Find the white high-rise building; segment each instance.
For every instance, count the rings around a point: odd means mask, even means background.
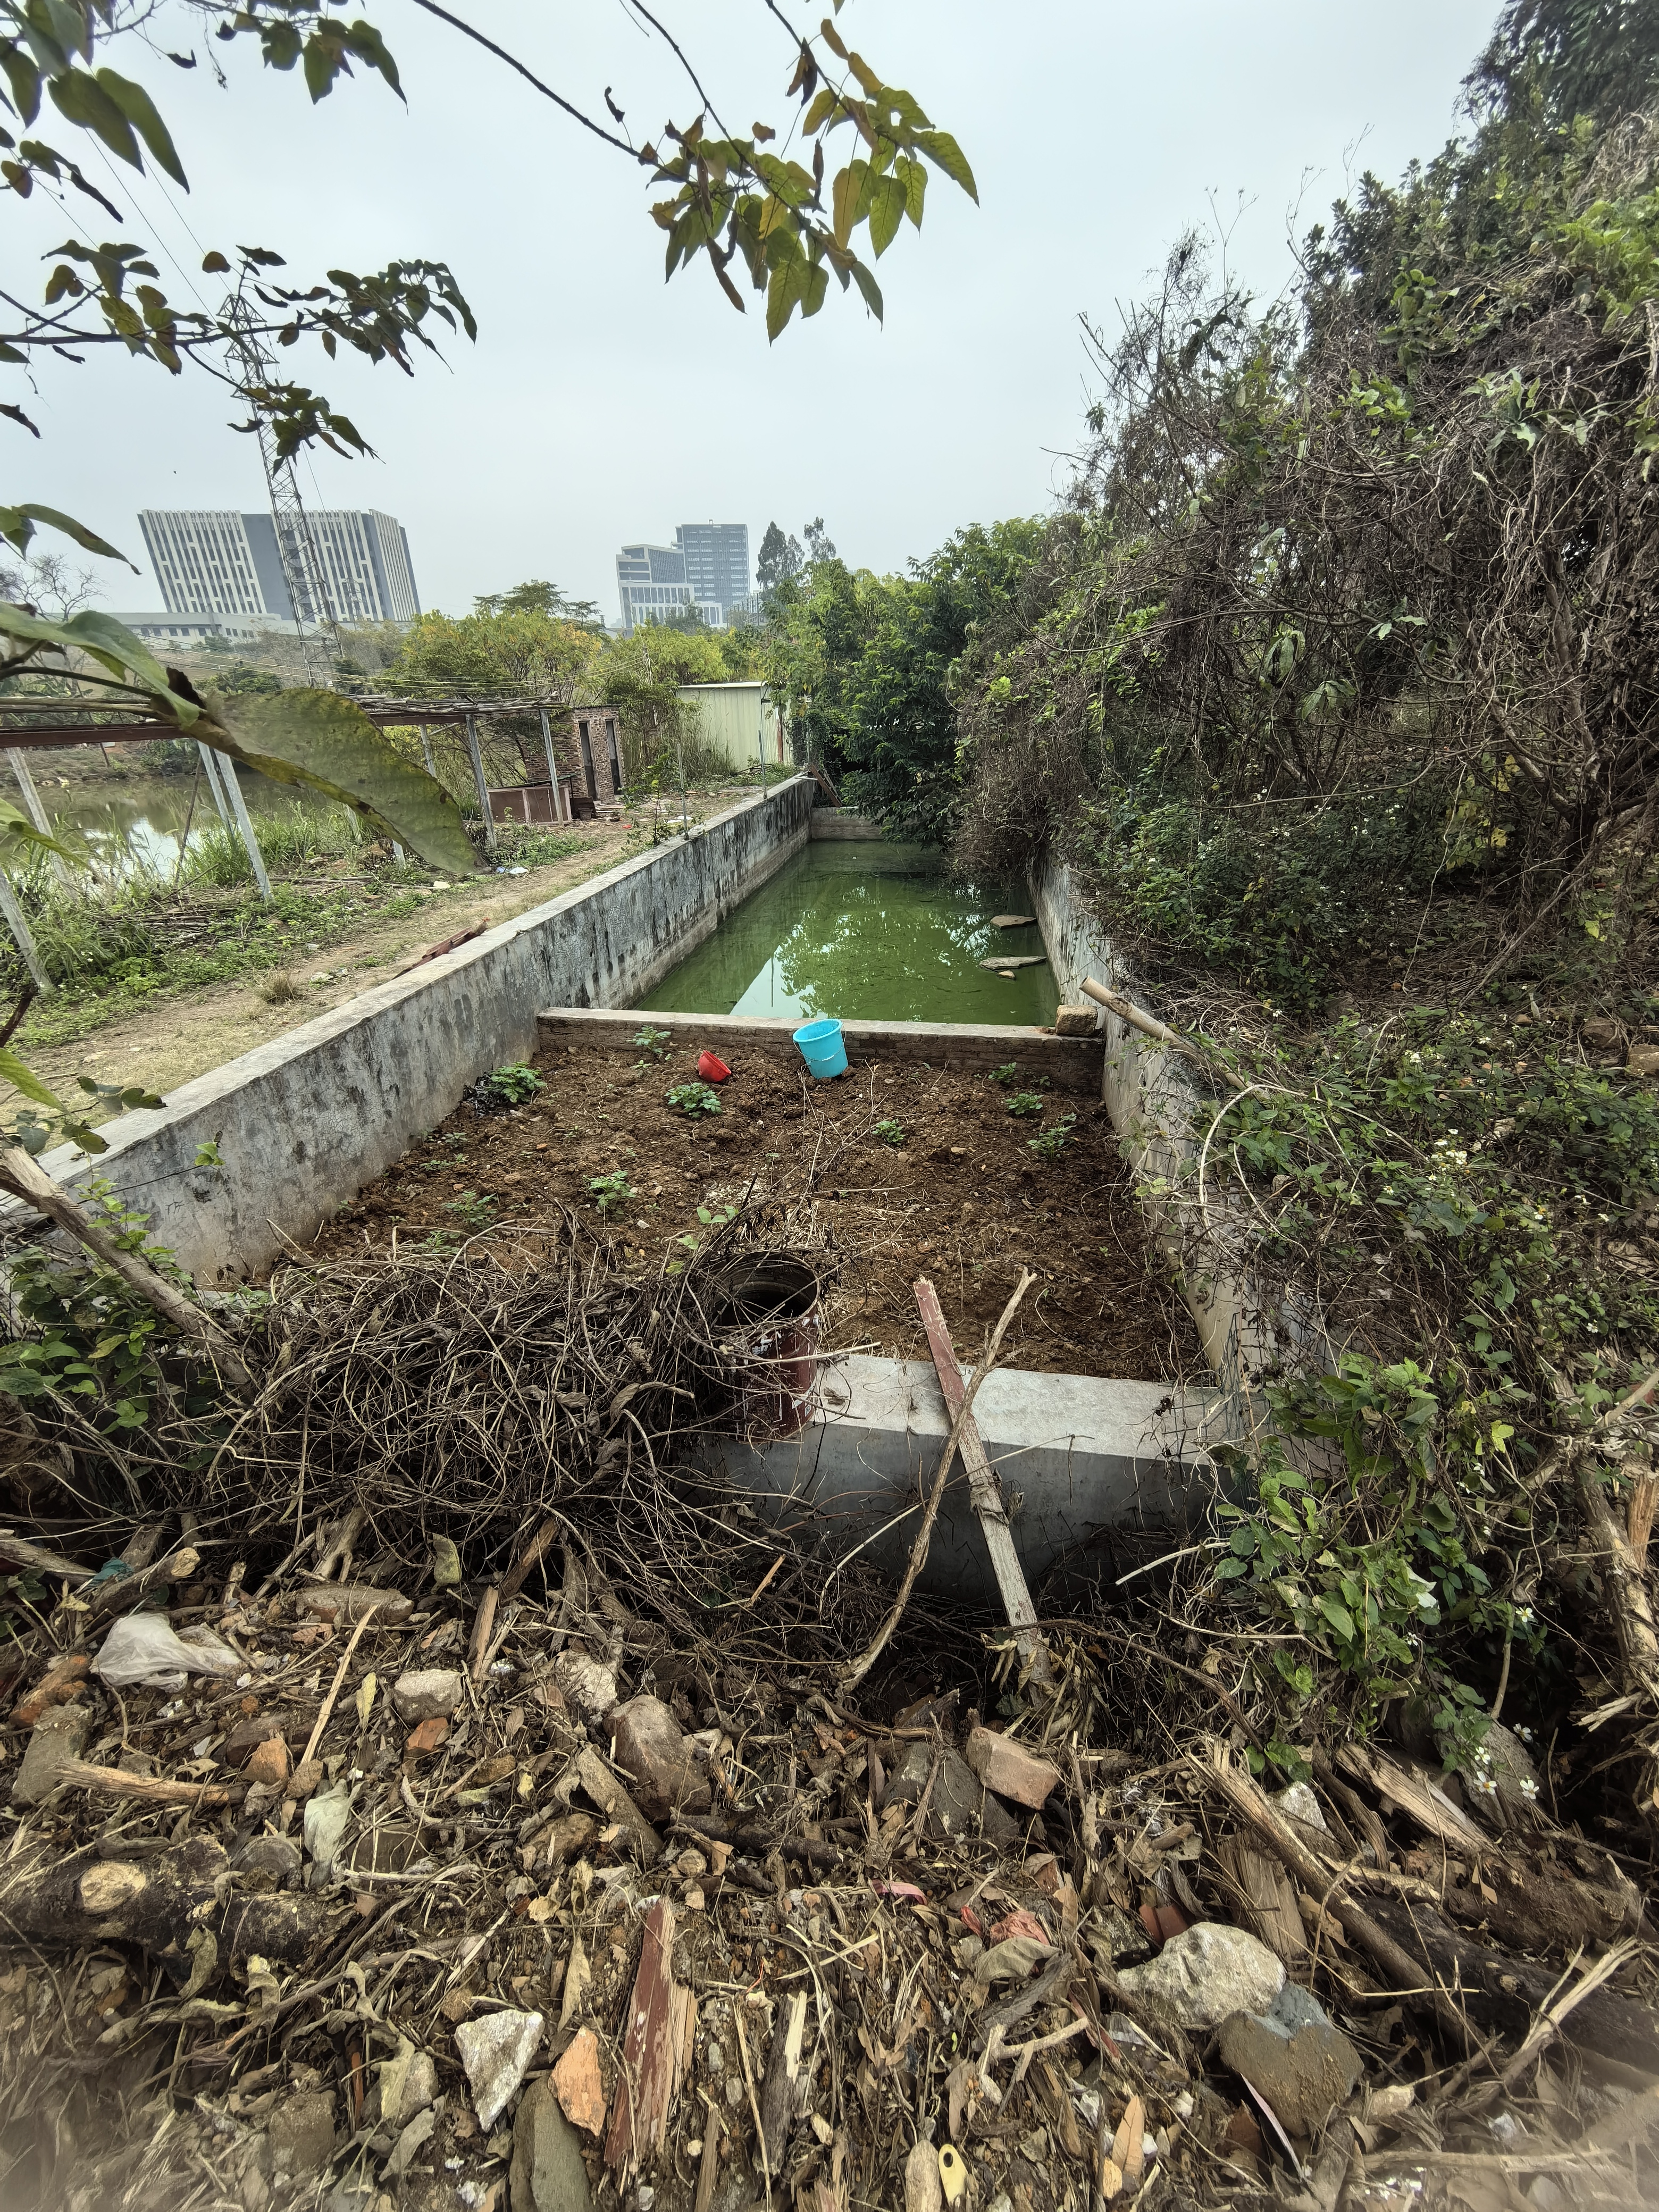
[[[691,606],[705,626],[718,628],[726,622],[729,610],[744,598],[749,589],[748,526],[706,524],[679,525],[673,546],[639,544],[624,546],[616,557],[622,629],[629,634],[639,622],[664,619]]]
[[[167,610],[183,614],[266,615],[283,623],[294,620],[294,610],[280,560],[275,524],[270,514],[209,510],[143,510],[139,523]],[[379,511],[307,510],[332,616],[344,623],[412,623],[422,612],[405,533],[395,519]]]

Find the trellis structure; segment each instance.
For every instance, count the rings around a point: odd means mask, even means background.
[[[433,727],[461,725],[480,810],[486,852],[497,849],[497,829],[479,734],[479,723],[517,718],[538,719],[556,820],[572,819],[572,806],[555,750],[551,714],[568,714],[568,701],[536,698],[392,699],[372,696],[354,702],[377,728],[412,727],[418,732],[428,772],[435,772],[429,732]],[[32,821],[46,835],[51,826],[28,768],[28,754],[95,744],[161,742],[185,735],[174,726],[149,720],[124,719],[98,701],[70,696],[0,695],[0,735]],[[274,894],[233,757],[198,741],[204,775],[222,824],[236,833],[244,845],[260,896],[269,902]],[[24,913],[3,868],[0,868],[0,911],[39,989],[52,989]]]

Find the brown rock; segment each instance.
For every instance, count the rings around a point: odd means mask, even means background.
[[[1626,1072],[1634,1076],[1647,1078],[1659,1077],[1659,1045],[1644,1043],[1634,1045],[1631,1048],[1626,1064]]]
[[[411,1730],[405,1741],[405,1753],[416,1756],[427,1756],[436,1751],[444,1741],[449,1731],[449,1722],[441,1717],[434,1716],[422,1722]]]
[[[564,2113],[574,2124],[597,2136],[604,2127],[605,2103],[600,2076],[598,2043],[592,2029],[581,2028],[551,2071],[551,2083]]]
[[[416,1724],[434,1717],[448,1718],[461,1698],[462,1682],[459,1672],[453,1669],[406,1670],[393,1684],[392,1694],[394,1709],[405,1723]]]
[[[297,2179],[314,2178],[325,2170],[332,2156],[335,2138],[334,2098],[331,2092],[316,2092],[291,2094],[273,2112],[267,2129],[273,2166],[278,2175],[290,2175]]]
[[[289,1757],[286,1743],[279,1735],[267,1738],[254,1747],[245,1763],[244,1772],[248,1782],[274,1790],[279,1788],[287,1781],[289,1769]]]
[[[556,1819],[544,1834],[544,1860],[548,1866],[561,1864],[581,1856],[598,1832],[598,1823],[589,1814],[573,1814]]]
[[[1091,1036],[1096,1034],[1098,1027],[1097,1011],[1091,1005],[1061,1006],[1057,1008],[1054,1026],[1055,1034],[1065,1036]]]
[[[32,1728],[47,1709],[76,1698],[84,1684],[89,1663],[87,1655],[72,1654],[57,1660],[33,1690],[14,1709],[12,1717],[16,1725]]]
[[[58,1787],[60,1771],[66,1764],[79,1759],[91,1725],[92,1714],[77,1704],[50,1705],[35,1724],[11,1792],[13,1802],[22,1806],[40,1803]]]
[[[240,1767],[245,1765],[257,1747],[272,1739],[283,1736],[282,1720],[273,1716],[260,1716],[242,1721],[228,1735],[219,1753],[222,1763]]]
[[[671,1711],[659,1698],[641,1694],[614,1708],[608,1721],[614,1735],[614,1764],[633,1781],[635,1799],[648,1820],[661,1820],[676,1809],[706,1812],[712,1802],[708,1783]]]
[[[325,1771],[320,1761],[313,1759],[303,1762],[296,1767],[288,1785],[288,1796],[297,1800],[309,1796],[320,1787],[325,1778]]]
[[[1056,1767],[1004,1735],[981,1725],[971,1730],[965,1748],[966,1763],[988,1790],[1035,1810],[1040,1810],[1061,1778]]]
[[[1288,2035],[1274,2021],[1240,2012],[1224,2021],[1218,2034],[1223,2061],[1265,2099],[1289,2132],[1303,2136],[1312,2136],[1361,2078],[1362,2069],[1358,2052],[1346,2037],[1328,2021],[1305,2026]]]

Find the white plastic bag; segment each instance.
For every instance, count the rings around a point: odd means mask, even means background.
[[[92,1665],[92,1670],[113,1687],[142,1685],[175,1689],[182,1687],[189,1673],[220,1674],[235,1672],[242,1663],[233,1650],[205,1628],[192,1628],[187,1638],[178,1634],[162,1613],[140,1611],[123,1616],[115,1622]]]

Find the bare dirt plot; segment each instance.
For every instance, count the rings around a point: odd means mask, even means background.
[[[783,1057],[754,1053],[719,1090],[720,1113],[690,1119],[665,1104],[667,1090],[696,1079],[696,1048],[676,1051],[662,1061],[594,1048],[569,1048],[538,1061],[547,1088],[532,1104],[488,1117],[465,1104],[325,1227],[313,1249],[342,1255],[404,1239],[489,1240],[493,1225],[562,1229],[570,1214],[626,1267],[653,1271],[684,1261],[684,1238],[706,1233],[700,1217],[753,1194],[774,1201],[793,1231],[818,1237],[841,1262],[825,1310],[827,1346],[921,1360],[928,1357],[910,1285],[922,1273],[934,1280],[962,1357],[972,1358],[1024,1265],[1040,1276],[1003,1350],[1005,1363],[1026,1369],[1147,1379],[1175,1376],[1200,1358],[1193,1323],[1146,1238],[1103,1107],[1046,1093],[1040,1120],[1008,1113],[1019,1085],[908,1066],[857,1063],[840,1081],[817,1085]],[[1051,1160],[1033,1154],[1028,1139],[1076,1114],[1069,1141]],[[602,1214],[595,1180],[621,1174],[624,1186]]]

